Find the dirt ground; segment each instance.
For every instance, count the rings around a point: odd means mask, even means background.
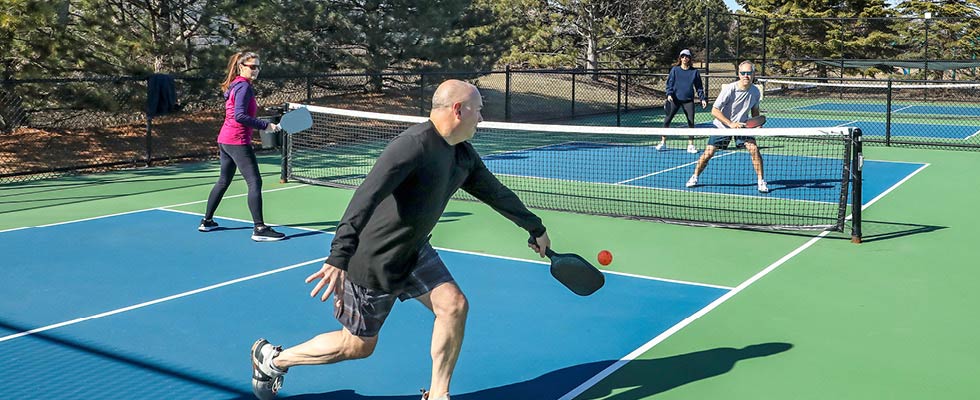
[[[146,166],[147,157],[154,159],[153,165],[161,165],[170,162],[214,158],[217,154],[216,137],[223,120],[223,110],[204,110],[192,112],[181,112],[152,118],[149,131],[145,118],[140,118],[137,122],[105,127],[53,128],[20,127],[8,132],[0,132],[0,184],[56,176],[65,173],[60,170],[91,166],[99,167],[82,169],[105,170]],[[419,113],[418,100],[410,97],[362,93],[357,96],[335,96],[316,99],[312,104],[358,110],[415,115]],[[255,146],[260,146],[260,135],[257,131],[253,136]]]

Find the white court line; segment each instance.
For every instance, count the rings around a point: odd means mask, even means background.
[[[599,269],[605,273],[641,279],[652,280],[664,282],[706,287],[728,290],[733,289],[731,287],[704,283],[663,278],[641,275],[609,270]],[[550,265],[550,262],[538,260],[532,260],[521,258],[497,255],[485,253],[454,249],[434,246],[436,250],[483,257],[490,258],[537,264]],[[310,228],[294,226],[288,228],[313,232],[332,233]],[[193,215],[203,215],[199,213],[177,210],[160,209],[158,210]],[[223,217],[218,217],[222,219],[243,222],[252,222],[249,220],[239,219]]]
[[[824,231],[733,289],[722,286],[665,279],[608,271],[604,272],[632,277],[724,289],[731,289],[727,293],[689,317],[680,322],[580,385],[561,398],[570,400],[594,385],[626,364],[726,301],[824,237],[831,232]],[[86,321],[105,317],[204,292],[238,283],[324,261],[326,256],[284,267],[157,299],[86,317],[78,318],[6,336],[0,338],[2,342]],[[46,227],[134,213],[143,211],[158,210],[195,215],[199,214],[178,210],[169,210],[160,207],[121,213],[104,216],[39,226]],[[928,166],[927,163],[863,206],[862,210],[879,200]],[[523,259],[442,248],[437,248],[446,251],[533,263],[548,264]],[[172,207],[200,203],[200,201],[168,206]],[[274,191],[307,186],[297,185],[292,187],[269,190]],[[312,231],[320,231],[313,229],[298,227],[294,229]],[[240,197],[246,194],[228,197]],[[238,219],[224,218],[231,220]]]
[[[318,262],[323,262],[328,257],[322,257],[284,267],[240,278],[153,300],[89,316],[74,319],[1,337],[0,342],[3,342],[71,325],[90,320],[101,318],[158,304],[246,281],[290,270]],[[613,271],[603,271],[607,273],[644,279],[729,290],[731,288],[723,286],[630,274]],[[529,263],[544,264],[548,263],[511,257],[437,247],[438,250]],[[143,210],[112,214],[116,216],[148,211],[164,211],[192,215],[201,215],[199,213],[161,208],[152,208]],[[46,225],[44,227],[54,226],[68,223],[92,220],[110,216],[106,216]],[[316,229],[300,227],[289,227],[293,229],[317,232],[324,232]],[[250,221],[232,218],[218,217],[223,219],[246,222]]]
[[[561,397],[560,400],[571,400],[583,393],[637,357],[643,354],[693,322],[719,306],[746,288],[805,250],[830,233],[830,231],[824,231],[768,266],[694,314],[686,318],[614,363]],[[931,164],[926,164],[921,167],[861,207],[862,211],[879,200]],[[853,215],[849,215],[846,219],[851,219]]]
[[[694,286],[698,286],[722,289],[728,290],[732,289],[731,287],[695,282],[678,280],[633,274],[615,271],[599,269],[607,274],[611,274],[641,279],[683,284]],[[495,255],[469,251],[452,249],[437,247],[433,247],[438,250],[485,257],[522,262],[535,264],[550,265],[550,262],[544,261],[539,261],[513,257]]]
[[[898,188],[900,185],[904,183],[923,170],[932,164],[926,163],[919,168],[914,171],[884,191],[873,199],[865,203],[861,208],[862,211],[882,198],[887,194]],[[853,215],[849,215],[846,219],[851,219]]]
[[[54,329],[79,323],[85,321],[101,318],[137,309],[168,301],[185,297],[242,282],[308,265],[313,263],[325,261],[326,257],[323,257],[260,273],[181,293],[129,306],[106,312],[85,317],[78,318],[6,336],[0,338],[0,342],[4,342],[10,340]]]
[[[648,177],[657,175],[678,169],[697,164],[697,160],[692,162],[664,170],[658,171],[652,173],[629,179],[615,183],[616,184],[623,184]],[[726,153],[718,155],[712,158],[719,158],[727,156],[738,153],[734,151],[731,151]]]
[[[124,215],[161,209],[178,207],[202,203],[206,203],[207,199],[190,202],[142,209],[117,213],[61,222],[54,223],[35,226],[29,226],[0,230],[0,233],[24,229],[49,227],[61,225],[88,221],[119,216]],[[262,193],[267,193],[304,187],[308,187],[310,185],[302,184],[296,184],[298,185],[268,190],[263,190]],[[225,196],[224,199],[247,196],[247,192],[242,194]]]

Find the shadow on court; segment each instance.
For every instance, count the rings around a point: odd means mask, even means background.
[[[19,346],[27,346],[50,355],[53,350],[43,350],[49,346],[54,346],[60,356],[55,360],[23,360],[26,374],[25,388],[43,384],[66,370],[66,365],[86,365],[97,370],[108,369],[115,371],[114,379],[128,380],[139,375],[142,389],[158,386],[172,389],[175,382],[184,382],[205,390],[212,396],[220,393],[220,398],[255,399],[248,387],[248,376],[241,376],[241,382],[231,382],[196,371],[191,366],[179,367],[156,361],[150,355],[145,358],[121,354],[113,349],[60,337],[47,332],[38,332],[24,338],[15,339]],[[790,343],[775,342],[752,345],[741,348],[719,348],[650,360],[634,360],[578,398],[593,399],[609,395],[614,389],[631,388],[612,397],[619,400],[633,400],[645,398],[693,382],[727,373],[741,360],[770,356],[787,351],[793,347]],[[474,392],[453,394],[454,400],[509,399],[543,399],[558,398],[582,382],[586,381],[616,361],[606,360],[572,366],[547,373],[531,380],[504,385]],[[349,389],[329,392],[282,397],[294,400],[417,400],[420,396],[414,393],[395,396],[364,396]],[[23,332],[29,329],[19,324],[0,320],[0,329],[12,332]],[[377,372],[380,374],[398,374],[397,369]],[[428,366],[427,360],[423,360],[422,365]],[[343,368],[342,364],[334,368]]]
[[[240,385],[230,385],[218,380],[192,373],[179,371],[173,367],[154,362],[149,359],[140,359],[123,355],[109,348],[102,348],[76,341],[58,337],[57,335],[44,332],[38,332],[26,337],[15,339],[18,346],[33,346],[38,349],[35,358],[20,360],[28,377],[21,382],[27,388],[37,385],[51,385],[63,371],[69,369],[63,364],[87,365],[97,365],[102,367],[119,365],[139,371],[145,371],[161,377],[182,381],[240,398],[254,398],[250,391],[244,391]],[[51,354],[48,350],[44,350],[45,345],[53,345],[63,352],[62,357],[50,363],[38,362]],[[0,320],[0,329],[8,330],[12,332],[27,332],[30,328]],[[142,382],[143,385],[152,385],[152,382]],[[114,379],[126,380],[117,375]],[[26,367],[22,364],[31,363]],[[46,370],[37,370],[42,367]]]
[[[461,218],[466,217],[472,215],[472,213],[464,212],[444,212],[438,222],[439,224],[459,221]]]
[[[91,179],[89,175],[70,179],[67,183],[41,184],[49,187],[38,190],[5,194],[0,197],[12,197],[13,199],[0,200],[0,206],[25,204],[24,207],[5,210],[0,210],[0,214],[10,213],[92,202],[125,197],[181,190],[198,187],[212,187],[219,176],[217,171],[193,176],[173,176],[174,171],[148,170],[125,171],[125,173],[137,176],[127,176],[123,178],[101,178]],[[278,181],[279,172],[270,172],[260,174],[265,182]],[[25,183],[31,187],[44,187],[29,183]],[[92,195],[84,192],[91,187]],[[178,185],[171,182],[182,181]],[[55,192],[68,192],[61,195]],[[45,197],[35,196],[44,193]]]
[[[934,232],[948,228],[944,226],[940,226],[893,222],[862,220],[862,243],[868,243],[899,238],[909,236]],[[770,234],[788,236],[811,237],[815,236],[821,232],[817,231],[788,231],[766,230],[759,229],[755,231]],[[846,226],[843,232],[833,232],[824,238],[831,240],[851,240],[851,227],[849,222],[846,222]],[[731,229],[740,230],[735,228],[722,228],[725,229]]]
[[[790,343],[775,342],[752,345],[740,349],[732,348],[719,348],[651,360],[634,360],[595,387],[580,395],[577,399],[595,399],[610,395],[614,389],[632,388],[609,398],[620,400],[631,400],[642,399],[693,382],[727,373],[741,360],[770,356],[787,351],[793,347]],[[481,400],[485,399],[532,400],[557,398],[569,390],[564,390],[552,396],[547,393],[555,393],[556,388],[568,388],[585,381],[615,362],[610,360],[577,365],[554,371],[530,380],[469,393],[453,394],[453,400]],[[283,397],[283,399],[298,400],[416,400],[421,396],[416,394],[393,396],[363,396],[348,389],[330,392]],[[397,373],[397,371],[379,371],[379,373]]]
[[[862,223],[862,242],[866,243],[884,240],[894,239],[913,235],[929,233],[948,228],[944,226],[925,225],[905,223],[864,220],[863,220]]]

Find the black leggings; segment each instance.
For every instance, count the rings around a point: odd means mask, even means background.
[[[211,191],[208,199],[205,219],[212,219],[221,200],[233,178],[237,167],[246,181],[248,189],[247,202],[255,226],[264,225],[262,213],[262,200],[261,195],[262,181],[254,151],[250,145],[232,145],[219,143],[220,167],[220,176]]]
[[[683,101],[676,100],[672,102],[668,100],[665,104],[665,110],[666,116],[664,122],[664,127],[669,127],[673,118],[679,109],[683,107],[685,113],[688,121],[688,127],[692,129],[695,125],[695,112],[693,100]]]

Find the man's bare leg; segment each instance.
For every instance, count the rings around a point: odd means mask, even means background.
[[[466,318],[468,311],[468,301],[455,282],[448,282],[438,286],[428,293],[417,298],[421,302],[435,314],[431,347],[432,367],[432,376],[429,389],[429,399],[435,399],[448,395],[450,382],[460,351],[464,335]]]

